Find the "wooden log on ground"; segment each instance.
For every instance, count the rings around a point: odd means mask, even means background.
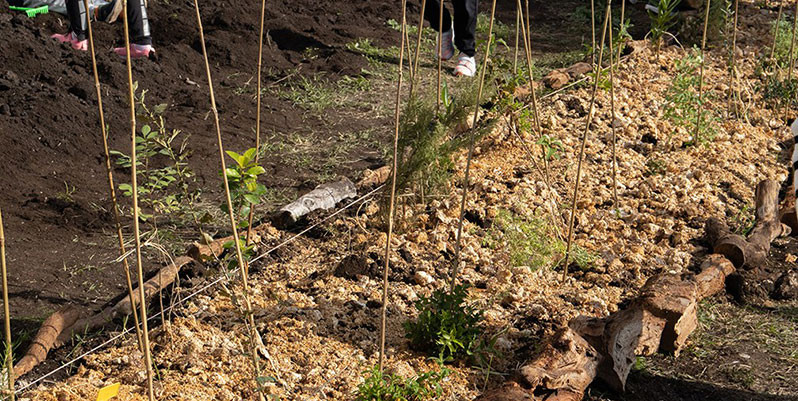
[[[51,315],[45,320],[35,336],[31,345],[25,354],[14,367],[14,374],[18,377],[30,372],[33,368],[46,359],[48,353],[53,348],[57,338],[66,328],[71,326],[81,317],[81,311],[73,307],[67,307],[56,312]]]
[[[14,368],[15,374],[21,376],[27,373],[40,363],[45,360],[49,351],[65,344],[76,334],[92,331],[104,326],[114,319],[132,313],[130,297],[126,295],[122,300],[98,313],[84,318],[78,308],[68,308],[54,313],[45,321],[37,333],[31,346],[23,357]],[[181,268],[193,261],[192,257],[184,256],[177,258],[171,263],[163,268],[153,277],[144,283],[145,300],[149,300],[176,280]],[[134,291],[134,301],[138,304],[140,298],[138,291]]]
[[[605,318],[578,317],[548,342],[541,354],[520,369],[523,379],[521,383],[509,383],[482,396],[481,400],[498,401],[530,399],[539,400],[581,400],[587,387],[598,376],[615,388],[622,391],[628,374],[636,355],[648,355],[657,350],[677,354],[697,325],[697,306],[699,301],[722,290],[728,278],[738,273],[735,267],[757,267],[764,263],[773,238],[790,233],[790,228],[779,221],[782,216],[778,209],[778,186],[774,181],[765,180],[758,185],[756,191],[756,220],[754,228],[747,239],[733,234],[721,220],[711,218],[706,224],[706,237],[720,254],[710,255],[702,264],[700,273],[694,276],[665,273],[650,278],[642,288],[639,295],[625,308]]]
[[[593,381],[600,359],[598,351],[576,332],[567,326],[566,328],[560,330],[544,347],[540,355],[530,363],[521,368],[521,373],[532,394],[538,391],[544,391],[549,395],[547,400],[573,401],[581,400],[584,389]]]
[[[202,244],[198,242],[194,242],[187,250],[187,255],[196,261],[200,262],[213,261],[220,257],[225,251],[224,245],[229,242],[234,240],[233,235],[214,240],[210,243]],[[253,228],[251,243],[256,244],[260,242],[260,238],[259,231],[265,227],[265,225],[261,225]],[[245,230],[239,234],[241,235],[245,235]]]
[[[755,196],[755,225],[747,239],[730,232],[726,224],[719,220],[714,218],[708,220],[705,227],[707,240],[712,244],[713,251],[725,256],[738,268],[744,267],[751,269],[762,266],[767,258],[771,242],[777,237],[789,234],[791,230],[787,224],[781,224],[778,201],[779,184],[772,180],[764,180],[757,185]]]
[[[386,165],[379,168],[375,170],[369,170],[367,169],[364,173],[362,178],[356,185],[357,189],[361,189],[375,187],[382,184],[386,182],[390,176],[391,166]]]
[[[347,198],[353,198],[358,194],[355,186],[348,178],[344,178],[337,182],[322,184],[316,187],[315,189],[282,208],[275,217],[275,223],[280,226],[289,226],[295,223],[304,216],[316,210],[328,210],[334,208],[336,204]]]

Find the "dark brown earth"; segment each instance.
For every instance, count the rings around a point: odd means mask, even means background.
[[[0,12],[0,30],[5,38],[0,45],[0,208],[4,212],[10,276],[11,306],[18,327],[35,327],[43,318],[63,304],[78,305],[95,310],[123,292],[123,278],[112,260],[117,257],[89,55],[55,44],[49,35],[67,30],[64,16],[49,14],[31,19],[3,8]],[[322,77],[333,82],[343,76],[358,76],[368,64],[365,58],[345,46],[359,38],[368,38],[378,47],[395,46],[400,35],[385,22],[389,19],[400,19],[400,2],[387,0],[363,2],[301,0],[269,3],[266,18],[267,41],[264,53],[264,87],[274,88],[299,76]],[[169,128],[179,129],[189,135],[190,167],[195,171],[206,202],[218,205],[220,185],[217,150],[192,2],[153,1],[148,8],[158,58],[134,62],[133,78],[147,93],[148,104],[168,104],[164,116]],[[226,148],[240,151],[252,146],[255,115],[254,84],[257,58],[258,0],[213,1],[201,3],[206,38]],[[319,149],[310,157],[323,158],[325,150],[345,140],[339,134],[375,129],[371,141],[351,147],[332,168],[333,173],[354,178],[362,169],[383,164],[381,149],[387,141],[389,119],[382,115],[372,116],[368,103],[346,107],[331,107],[320,112],[303,109],[276,95],[263,97],[263,141],[283,142],[290,137],[305,139]],[[99,70],[111,149],[129,152],[126,95],[127,83],[124,63],[109,51],[121,42],[120,27],[97,23],[95,27]],[[541,52],[583,49],[589,26],[562,23],[568,17],[552,5],[532,3],[533,41]],[[291,148],[265,155],[263,184],[288,199],[319,184],[318,166],[299,168],[284,161],[295,151]],[[515,18],[515,0],[501,0],[497,7],[498,19],[511,27]],[[149,273],[164,259],[153,252],[145,268]],[[116,168],[116,184],[129,182],[129,171]],[[197,239],[196,230],[177,234],[183,244]],[[409,3],[408,15],[417,16],[419,4]],[[490,2],[481,1],[481,11],[489,12]],[[122,197],[122,206],[129,208],[129,199]],[[124,229],[129,235],[129,218]]]

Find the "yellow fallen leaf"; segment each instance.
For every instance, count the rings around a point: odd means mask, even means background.
[[[105,387],[99,390],[96,401],[107,401],[113,398],[118,395],[119,389],[120,387],[120,383],[116,383]]]

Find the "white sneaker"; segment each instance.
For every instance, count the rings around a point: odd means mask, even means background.
[[[458,59],[458,63],[455,69],[455,75],[458,76],[473,77],[476,72],[476,63],[474,57],[470,57],[465,54],[461,53]]]
[[[442,33],[442,45],[439,49],[439,57],[443,60],[447,60],[451,59],[454,55],[455,50],[454,41],[454,35],[453,24],[448,31]]]

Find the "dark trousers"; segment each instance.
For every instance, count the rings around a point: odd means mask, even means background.
[[[478,0],[453,0],[454,18],[454,39],[456,47],[463,53],[471,57],[475,55],[475,34],[477,22]],[[440,14],[440,0],[427,0],[424,17],[430,24],[432,28],[439,31],[440,27],[438,26]],[[448,8],[444,7],[443,18],[443,23],[444,31],[448,31],[452,25],[452,18]]]
[[[146,9],[142,0],[128,0],[127,3],[128,10],[127,14],[131,43],[142,45],[150,45],[152,43]],[[70,30],[75,33],[79,40],[85,39],[87,34],[86,17],[86,12],[83,0],[67,0],[66,5],[68,17],[70,24]]]

